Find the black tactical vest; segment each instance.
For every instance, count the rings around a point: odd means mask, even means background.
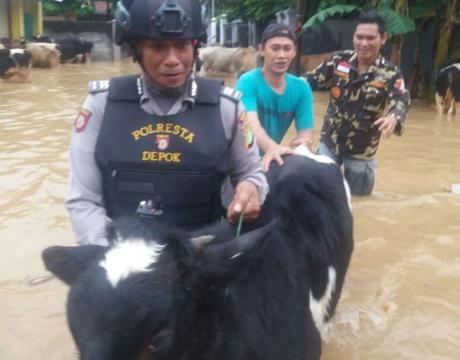
[[[118,217],[134,215],[140,201],[152,201],[156,211],[158,221],[181,227],[189,228],[212,222],[222,215],[220,192],[221,184],[228,171],[228,148],[220,113],[220,100],[221,82],[214,80],[196,78],[197,88],[196,106],[178,114],[163,116],[148,114],[139,105],[141,84],[138,77],[132,76],[113,78],[110,82],[108,99],[96,147],[96,161],[103,174],[104,199],[108,216],[114,219]]]

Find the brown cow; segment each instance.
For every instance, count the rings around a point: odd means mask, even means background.
[[[32,63],[34,67],[49,67],[53,68],[59,66],[61,54],[60,50],[58,45],[54,43],[34,42],[30,42],[26,44],[26,48],[32,55]]]
[[[330,57],[332,53],[328,52],[328,53],[315,54],[311,55],[301,55],[300,60],[300,73],[303,74],[308,71],[310,71],[314,69],[319,66],[322,62],[327,61]]]

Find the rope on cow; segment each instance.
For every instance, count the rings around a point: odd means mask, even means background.
[[[242,211],[239,217],[236,233],[236,236],[239,237],[241,232],[242,225],[243,219],[243,213]]]

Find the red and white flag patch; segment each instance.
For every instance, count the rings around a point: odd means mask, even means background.
[[[405,84],[403,79],[397,79],[395,83],[395,87],[400,91],[401,91],[401,92],[405,90]]]
[[[346,62],[342,60],[343,61],[340,61],[337,67],[337,71],[342,72],[340,73],[348,74],[350,71],[351,65]]]
[[[78,114],[76,118],[74,124],[75,130],[78,134],[84,131],[89,121],[92,113],[87,110],[82,108]]]

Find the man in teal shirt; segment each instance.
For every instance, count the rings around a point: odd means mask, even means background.
[[[314,123],[313,118],[312,92],[310,87],[304,79],[292,75],[287,72],[296,54],[295,35],[291,29],[283,24],[269,24],[262,34],[262,41],[259,47],[260,53],[264,60],[262,68],[255,69],[243,75],[236,84],[236,88],[243,93],[242,99],[247,112],[247,119],[260,148],[265,153],[262,161],[264,169],[268,169],[270,162],[276,160],[281,166],[283,162],[282,155],[294,152],[293,147],[303,144],[311,150]],[[294,118],[298,136],[287,146],[279,145]]]

